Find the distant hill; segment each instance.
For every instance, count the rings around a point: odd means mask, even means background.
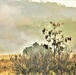
[[[63,23],[65,24],[61,27],[64,31],[64,33],[67,37],[67,35],[72,36],[72,42],[68,44],[73,45],[74,45],[75,42],[76,44],[76,33],[75,35],[76,29],[76,8],[68,7],[63,6],[65,5],[58,5],[57,3],[53,3],[49,2],[45,3],[41,2],[42,3],[32,2],[31,2],[27,0],[15,1],[17,0],[1,0],[0,3],[0,52],[3,53],[20,53],[23,48],[29,44],[33,43],[37,41],[38,43],[45,42],[45,40],[43,36],[41,30],[45,27],[49,28],[49,22],[51,21],[56,22]]]

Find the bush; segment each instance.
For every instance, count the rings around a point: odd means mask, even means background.
[[[28,59],[24,56],[19,57],[21,58],[13,59],[15,71],[16,71],[16,75],[20,74],[27,75],[76,75],[76,71],[75,73],[76,69],[76,62],[73,62],[69,61],[69,59],[68,54],[61,55],[61,59],[59,61],[56,55],[56,59],[54,59],[54,57],[52,53],[48,51],[47,51],[45,55],[41,53],[36,54],[38,55],[33,55],[33,57],[31,57]]]

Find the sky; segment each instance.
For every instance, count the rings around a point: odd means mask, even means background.
[[[68,7],[76,7],[76,0],[31,0],[34,1],[41,2],[39,1],[48,2],[55,2],[59,4],[66,5]]]
[[[44,20],[49,14],[52,18],[54,17],[58,18],[60,16],[61,19],[63,15],[64,18],[64,16],[69,18],[69,17],[73,18],[74,22],[74,24],[76,24],[76,12],[75,14],[76,10],[76,9],[72,9],[72,12],[70,8],[69,7],[68,11],[66,7],[62,7],[65,9],[63,10],[58,7],[61,7],[57,5],[54,7],[58,6],[57,7],[56,9],[52,9],[55,7],[49,8],[51,7],[50,4],[48,8],[46,3],[45,5],[45,2],[42,6],[40,4],[41,7],[36,6],[36,4],[32,4],[28,2],[26,1],[28,0],[0,0],[0,54],[3,53],[21,53],[24,48],[29,45],[29,47],[32,43],[36,42],[40,42],[41,43],[43,39],[43,37],[41,33],[41,30],[39,29],[43,28],[43,26],[39,27],[41,26],[38,26],[43,19],[44,23],[45,22]],[[76,34],[73,30],[75,30],[76,31],[75,25],[72,27],[70,26],[72,25],[69,26],[70,30],[66,28],[68,28],[68,26],[66,27],[65,28],[69,31],[71,32],[72,30],[74,38],[75,40]],[[71,2],[69,3],[71,6],[75,4],[71,4],[74,2],[73,1],[69,1]],[[57,14],[56,16],[55,12],[56,10]],[[36,22],[39,23],[39,24],[36,24]],[[56,0],[56,2],[60,2],[58,1]],[[44,5],[46,8],[45,10]],[[50,14],[51,13],[53,14]],[[68,25],[68,22],[67,23]],[[73,26],[73,23],[72,24]],[[74,43],[74,40],[73,41]]]

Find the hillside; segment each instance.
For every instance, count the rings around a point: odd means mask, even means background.
[[[8,1],[10,0],[1,0],[0,3],[0,52],[3,53],[21,53],[24,47],[30,45],[35,42],[36,42],[40,43],[45,42],[44,37],[43,37],[41,32],[44,27],[48,25],[49,28],[49,21],[53,21],[63,23],[64,21],[64,25],[65,26],[61,27],[64,31],[64,33],[67,37],[67,35],[72,36],[72,41],[73,42],[69,43],[72,47],[76,42],[76,39],[75,41],[76,36],[75,31],[76,33],[76,8],[66,7],[62,5],[58,5],[57,3],[52,3],[48,2],[46,3],[40,2],[42,3],[32,2],[27,1],[29,0],[24,0],[18,1],[14,0]]]

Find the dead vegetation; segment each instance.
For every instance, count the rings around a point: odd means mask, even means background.
[[[71,56],[71,54],[67,54],[66,52],[66,54],[62,54],[61,56],[61,60],[58,60],[58,56],[57,55],[55,60],[52,54],[52,53],[47,51],[45,55],[41,54],[43,53],[39,53],[36,55],[31,56],[33,57],[29,57],[29,60],[26,56],[20,55],[12,55],[14,56],[11,55],[10,59],[1,59],[0,62],[0,75],[21,75],[19,74],[28,75],[76,75],[76,56],[73,52]],[[7,56],[9,56],[8,54]]]

